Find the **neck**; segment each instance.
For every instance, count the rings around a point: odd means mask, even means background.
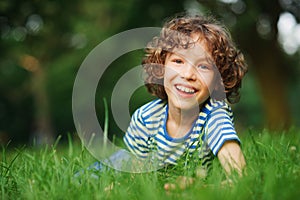
[[[171,137],[178,138],[183,136],[187,134],[190,130],[191,129],[194,122],[197,118],[199,114],[199,107],[193,109],[187,110],[181,110],[176,108],[170,107],[169,107],[167,123],[167,127],[168,133]]]
[[[192,124],[197,117],[198,117],[199,113],[199,108],[197,108],[189,110],[182,110],[174,108],[169,108],[169,119],[170,119],[177,123],[176,124],[180,125],[181,124],[183,125],[188,124]]]

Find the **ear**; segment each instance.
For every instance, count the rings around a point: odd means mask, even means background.
[[[164,78],[165,68],[163,64],[153,63],[147,65],[151,66],[149,67],[149,71],[154,77],[158,79],[162,79]]]

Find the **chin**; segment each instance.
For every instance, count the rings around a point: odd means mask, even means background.
[[[199,105],[198,103],[182,102],[177,102],[177,103],[176,107],[181,110],[184,111],[198,110],[197,111],[199,110]]]

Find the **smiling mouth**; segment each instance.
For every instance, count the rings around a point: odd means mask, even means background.
[[[176,89],[181,92],[183,92],[188,94],[192,94],[196,93],[197,90],[193,89],[194,88],[187,87],[180,85],[175,85]]]

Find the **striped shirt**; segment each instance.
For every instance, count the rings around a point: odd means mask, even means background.
[[[218,101],[211,99],[208,100],[201,109],[199,115],[189,132],[181,138],[173,138],[168,135],[166,128],[166,123],[168,116],[168,104],[164,101],[160,99],[156,99],[144,105],[135,111],[132,116],[130,124],[124,137],[124,141],[130,151],[141,158],[146,158],[155,151],[156,158],[159,166],[165,166],[169,164],[177,165],[177,161],[187,155],[190,157],[196,153],[197,162],[200,162],[203,166],[208,167],[210,166],[214,157],[215,157],[225,141],[234,140],[240,142],[233,125],[233,115],[231,109],[227,103],[223,101]]]

